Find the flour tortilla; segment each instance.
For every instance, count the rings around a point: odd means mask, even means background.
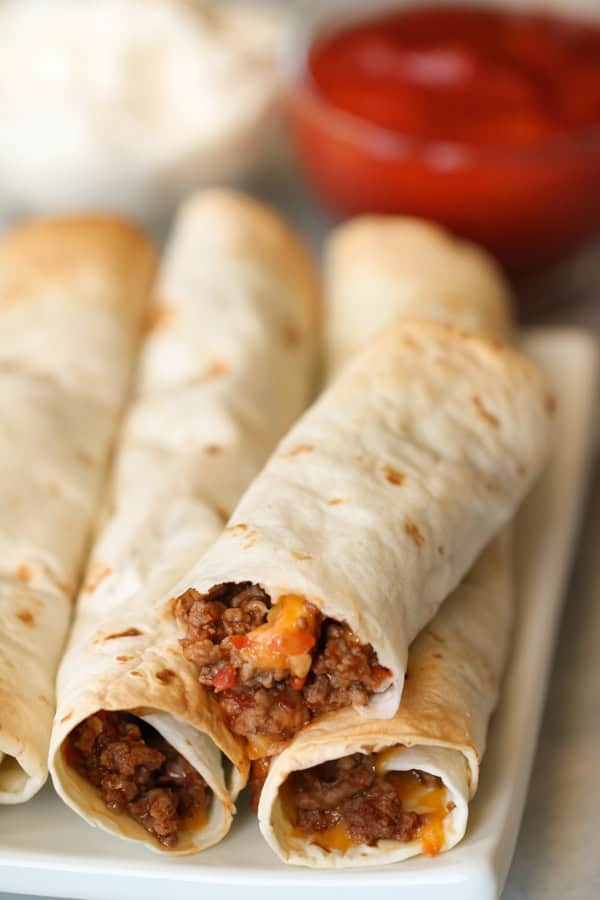
[[[423,853],[421,838],[409,842],[381,841],[375,846],[359,845],[342,852],[335,850],[328,852],[303,838],[291,825],[281,801],[280,788],[290,773],[353,753],[386,751],[385,770],[409,771],[414,768],[441,777],[447,791],[447,799],[456,805],[444,820],[445,839],[441,850],[448,850],[462,839],[467,826],[469,803],[477,788],[480,761],[485,748],[488,721],[497,701],[501,677],[508,650],[513,610],[512,562],[509,536],[507,531],[489,545],[458,589],[448,598],[430,625],[423,630],[411,647],[408,664],[408,677],[399,712],[390,720],[367,720],[348,709],[327,717],[306,730],[273,763],[263,790],[258,811],[261,830],[272,849],[288,863],[318,867],[350,867],[389,864]]]
[[[213,190],[193,196],[180,211],[159,277],[153,321],[143,349],[135,398],[126,422],[114,471],[110,502],[94,548],[78,604],[75,627],[58,677],[58,706],[52,738],[50,764],[55,787],[66,803],[90,823],[119,836],[142,842],[155,851],[177,854],[196,852],[218,842],[231,827],[235,796],[246,781],[248,765],[242,745],[223,726],[218,707],[198,682],[194,668],[181,656],[173,615],[158,602],[219,534],[235,503],[276,442],[308,402],[312,386],[317,306],[315,273],[302,245],[277,216],[261,205],[232,191]],[[88,716],[102,709],[129,711],[147,720],[203,775],[214,793],[208,824],[185,829],[174,849],[164,847],[130,817],[107,809],[94,788],[65,763],[62,747],[72,729]],[[223,766],[221,751],[233,766]]]
[[[351,711],[343,711],[307,730],[273,765],[264,786],[259,811],[260,828],[271,847],[288,863],[320,867],[344,867],[374,865],[403,860],[423,852],[422,838],[409,842],[381,841],[375,846],[362,845],[328,853],[293,829],[279,790],[291,772],[352,753],[385,751],[383,770],[407,771],[417,769],[441,777],[453,808],[444,819],[444,851],[461,841],[467,826],[470,799],[477,788],[480,760],[485,748],[488,721],[497,701],[500,681],[508,650],[514,607],[510,537],[508,528],[489,545],[464,580],[410,647],[408,675],[399,710],[393,719],[368,721]],[[327,338],[331,364],[354,351],[365,332],[365,316],[376,301],[378,319],[410,318],[416,311],[424,318],[447,320],[481,333],[509,335],[512,305],[508,289],[490,258],[481,250],[452,237],[442,229],[414,219],[362,217],[334,231],[327,248]],[[346,303],[346,316],[341,320],[341,303]]]
[[[152,247],[138,230],[117,218],[91,216],[42,220],[13,229],[0,240],[0,488],[2,515],[0,526],[0,730],[0,803],[21,803],[35,794],[46,780],[48,748],[54,704],[54,679],[70,618],[72,600],[84,565],[108,460],[124,403],[156,260]]]
[[[443,600],[455,589],[491,538],[510,520],[543,465],[548,447],[552,408],[545,383],[537,368],[512,349],[439,323],[398,321],[370,340],[290,431],[236,509],[224,533],[176,588],[178,594],[192,587],[202,594],[224,582],[257,582],[276,601],[284,594],[300,595],[323,611],[325,616],[347,622],[361,641],[371,644],[392,675],[387,690],[373,696],[362,712],[369,717],[391,717],[397,711],[403,686],[409,644],[436,613]]]
[[[326,246],[325,290],[327,367],[330,375],[336,372],[369,337],[398,318],[416,318],[443,322],[493,338],[508,339],[512,325],[512,301],[509,286],[497,263],[486,251],[467,241],[457,238],[440,226],[417,218],[361,216],[333,230]]]

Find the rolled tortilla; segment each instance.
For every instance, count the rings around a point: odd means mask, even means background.
[[[216,693],[230,727],[251,740],[250,753],[254,759],[279,752],[300,729],[326,709],[355,704],[366,716],[388,718],[396,713],[402,692],[409,644],[436,613],[443,600],[455,589],[490,539],[511,519],[547,457],[552,407],[543,378],[535,366],[508,347],[439,323],[398,321],[369,341],[285,438],[237,507],[224,533],[179,585],[176,611],[187,630],[184,651]],[[210,641],[201,618],[231,601],[231,584],[262,590],[262,605],[274,604],[266,624],[248,634]],[[348,626],[352,634],[331,625],[331,620]]]
[[[58,703],[50,754],[51,773],[59,795],[88,822],[116,835],[142,842],[154,850],[183,854],[201,850],[219,841],[230,828],[236,795],[246,780],[248,765],[243,746],[225,727],[216,704],[199,684],[192,666],[181,657],[174,617],[157,603],[221,531],[231,509],[278,439],[309,401],[315,341],[316,285],[313,269],[302,246],[276,215],[259,204],[231,191],[211,190],[191,198],[180,211],[161,271],[152,326],[143,348],[136,394],[126,422],[115,467],[107,514],[91,556],[69,647],[58,674]],[[145,721],[200,774],[212,793],[206,817],[182,818],[176,834],[160,844],[152,815],[149,830],[125,811],[107,807],[98,790],[70,762],[68,753],[79,723],[98,720],[107,710]]]
[[[398,713],[390,720],[367,720],[349,709],[332,714],[306,730],[273,762],[259,801],[260,829],[273,850],[288,863],[318,867],[342,867],[376,865],[400,861],[422,853],[431,855],[454,846],[465,834],[470,800],[477,789],[480,761],[485,748],[488,721],[496,703],[509,640],[513,608],[512,562],[507,532],[489,545],[458,589],[447,599],[430,625],[423,630],[410,649],[406,684]],[[354,754],[375,755],[376,781],[385,780],[386,772],[422,772],[441,780],[442,785],[419,784],[416,778],[400,784],[401,809],[396,827],[402,827],[402,814],[418,812],[422,818],[402,840],[381,839],[372,845],[350,839],[344,818],[334,827],[311,835],[295,827],[294,796],[290,791],[289,775]],[[366,807],[354,796],[345,814],[356,823],[357,810],[368,824]]]
[[[509,287],[498,265],[486,251],[467,241],[457,238],[440,226],[417,218],[361,216],[335,229],[327,242],[325,280],[327,365],[330,376],[371,336],[397,318],[416,318],[440,321],[493,338],[505,339],[510,335],[512,304]]]
[[[146,300],[155,268],[155,253],[145,237],[129,224],[116,218],[91,216],[42,220],[16,228],[0,240],[0,486],[2,517],[0,528],[0,723],[0,803],[17,803],[29,799],[46,781],[48,748],[54,704],[55,674],[70,618],[71,604],[85,560],[106,466],[128,386]]]
[[[496,704],[501,676],[507,655],[514,602],[510,540],[507,529],[488,546],[465,579],[410,647],[405,690],[395,718],[369,721],[347,709],[309,728],[273,763],[264,785],[259,808],[260,827],[271,848],[288,863],[320,867],[345,867],[396,862],[421,853],[433,854],[454,846],[466,832],[470,799],[476,790],[489,718]],[[448,320],[480,332],[509,334],[511,297],[494,264],[485,253],[420,220],[363,217],[335,230],[327,247],[327,339],[331,363],[354,351],[365,331],[365,311],[373,306],[375,281],[379,319],[414,316],[416,300],[421,318]],[[342,802],[331,791],[333,774],[338,777],[338,797],[345,784],[350,785]],[[372,782],[368,787],[349,784],[350,771],[356,780],[358,772]],[[318,784],[319,774],[329,779],[327,795]],[[342,323],[339,310],[345,301],[348,313]],[[315,813],[298,808],[322,803]],[[426,784],[414,776],[413,772],[425,773]],[[349,273],[353,273],[355,292],[350,291]],[[325,763],[327,767],[303,773]]]

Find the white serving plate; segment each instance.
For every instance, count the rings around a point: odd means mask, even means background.
[[[194,858],[168,859],[90,828],[60,802],[50,786],[28,804],[0,809],[0,891],[97,900],[119,900],[135,896],[150,900],[207,896],[214,900],[238,900],[242,888],[244,900],[283,900],[330,899],[332,889],[344,891],[344,898],[364,900],[366,888],[372,900],[495,900],[500,894],[516,842],[532,764],[564,593],[577,535],[594,444],[599,370],[596,341],[578,330],[545,330],[530,332],[524,339],[525,350],[547,370],[559,398],[558,426],[553,459],[519,515],[516,546],[519,613],[511,659],[483,765],[480,789],[473,803],[467,836],[458,847],[434,859],[418,859],[378,869],[343,871],[319,871],[283,866],[262,842],[253,817],[244,802],[230,835],[220,846]]]

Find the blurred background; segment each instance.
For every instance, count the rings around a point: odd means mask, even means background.
[[[597,323],[600,316],[588,301],[599,289],[597,236],[600,232],[600,31],[574,38],[569,31],[578,20],[586,32],[600,19],[599,0],[485,0],[460,6],[553,16],[549,26],[533,19],[502,48],[481,40],[465,52],[464,37],[442,17],[422,28],[434,36],[394,61],[389,21],[372,45],[338,53],[338,59],[317,58],[324,37],[383,11],[432,6],[424,2],[335,0],[99,0],[0,0],[0,222],[71,209],[99,208],[128,213],[162,236],[178,202],[196,186],[235,182],[284,209],[318,248],[323,231],[335,219],[357,212],[402,212],[434,219],[490,248],[512,272],[526,317],[562,318]],[[448,123],[431,129],[423,113],[423,94],[427,89],[433,98],[429,119]],[[560,112],[570,120],[564,133],[556,131]],[[474,64],[468,85],[464,74]],[[437,8],[459,5],[441,1]]]

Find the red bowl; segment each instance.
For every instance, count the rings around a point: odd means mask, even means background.
[[[454,141],[431,140],[391,131],[339,109],[322,97],[306,71],[306,58],[310,40],[303,42],[287,103],[289,129],[301,164],[326,204],[343,216],[361,213],[401,213],[429,218],[487,247],[512,271],[536,270],[567,256],[590,237],[600,233],[600,126],[530,147],[480,147]]]

